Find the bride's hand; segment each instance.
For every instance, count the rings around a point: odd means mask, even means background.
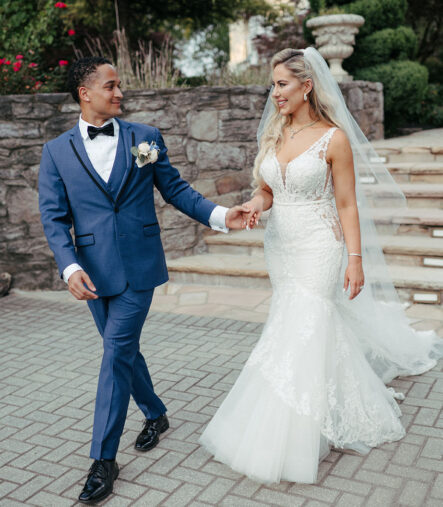
[[[263,211],[263,204],[264,204],[262,196],[256,196],[249,201],[243,204],[243,207],[249,211],[244,215],[246,223],[246,228],[252,229],[257,225]]]
[[[351,256],[349,258],[348,265],[345,272],[344,283],[344,290],[347,290],[350,286],[350,293],[349,300],[354,299],[360,293],[364,286],[364,274],[362,266],[362,261],[361,257]]]

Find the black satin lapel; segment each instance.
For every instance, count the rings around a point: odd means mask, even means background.
[[[135,136],[134,132],[129,130],[125,128],[124,137],[124,145],[127,164],[128,168],[125,173],[119,190],[117,195],[116,202],[117,202],[125,190],[129,182],[132,175],[135,159],[130,150],[132,146],[135,146]]]

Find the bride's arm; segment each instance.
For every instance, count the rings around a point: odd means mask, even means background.
[[[267,210],[272,206],[273,200],[273,196],[272,191],[270,187],[263,183],[263,184],[259,189],[255,191],[254,196],[250,201],[244,203],[244,206],[248,207],[250,210],[246,218],[247,224],[252,229],[258,222],[263,211]]]
[[[361,242],[359,217],[356,198],[355,187],[355,178],[352,149],[346,135],[338,129],[332,137],[328,151],[328,160],[331,164],[332,175],[333,179],[336,205],[348,253],[356,253],[361,255]],[[344,282],[344,290],[350,286],[350,295],[349,300],[355,298],[360,292],[364,284],[364,275],[362,265],[362,258],[358,256],[349,256]]]

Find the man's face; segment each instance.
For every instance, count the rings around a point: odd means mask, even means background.
[[[79,94],[82,100],[87,103],[91,111],[101,118],[106,119],[122,114],[121,106],[121,102],[123,95],[120,89],[121,82],[115,68],[109,64],[104,64],[97,67],[96,71],[85,84],[84,86],[79,88]]]

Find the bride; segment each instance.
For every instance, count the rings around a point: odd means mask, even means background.
[[[251,225],[255,224],[263,210],[272,207],[265,233],[265,257],[273,289],[273,295],[269,315],[261,337],[232,389],[199,440],[218,460],[257,481],[269,483],[285,480],[303,483],[315,483],[319,464],[331,448],[348,449],[364,454],[377,445],[401,439],[406,434],[399,419],[401,413],[395,399],[404,397],[384,385],[396,376],[420,374],[434,366],[443,348],[434,332],[415,332],[409,325],[389,277],[370,213],[372,207],[404,205],[404,197],[386,170],[371,163],[376,155],[347,109],[340,91],[324,60],[314,48],[303,50],[285,49],[274,56],[271,63],[273,84],[258,132],[259,148],[254,170],[256,192],[249,204]]]

